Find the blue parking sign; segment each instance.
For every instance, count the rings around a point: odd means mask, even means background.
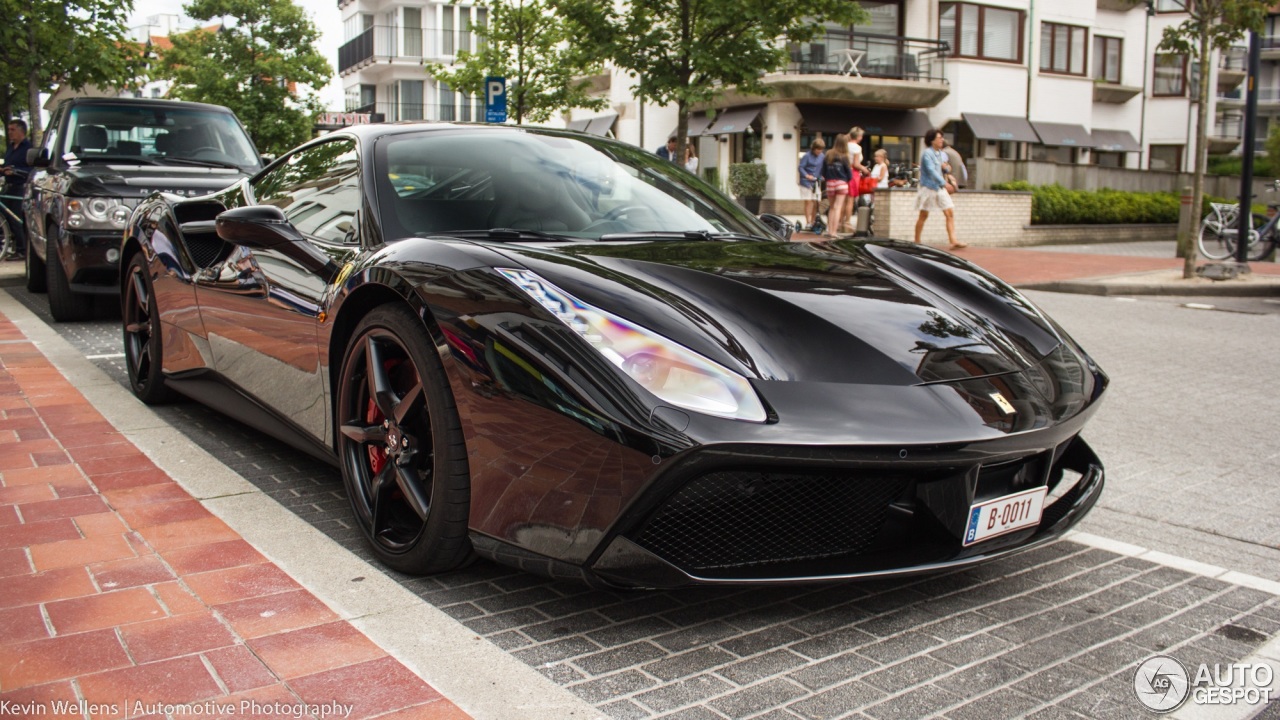
[[[485,86],[486,108],[485,121],[489,123],[505,123],[507,119],[507,105],[505,77],[492,77],[485,78]]]

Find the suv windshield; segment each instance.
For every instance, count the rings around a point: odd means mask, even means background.
[[[639,148],[599,138],[570,136],[524,130],[482,131],[431,131],[385,137],[375,147],[375,181],[387,238],[495,229],[533,231],[570,239],[590,240],[641,239],[627,234],[644,233],[653,238],[687,239],[691,236],[707,239],[777,239],[757,219],[693,174]]]
[[[64,158],[83,162],[101,159],[119,163],[217,165],[235,167],[249,173],[260,169],[260,161],[252,143],[239,123],[230,112],[208,109],[123,103],[118,105],[101,104],[77,105],[72,108],[63,143]]]

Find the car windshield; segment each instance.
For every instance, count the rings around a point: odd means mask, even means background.
[[[103,104],[79,105],[72,108],[62,150],[64,159],[70,162],[108,161],[120,164],[132,163],[232,167],[251,173],[260,168],[260,161],[252,143],[237,120],[230,112],[187,107],[124,103],[117,105]]]
[[[482,236],[489,230],[496,239],[531,240],[541,235],[584,241],[623,239],[776,239],[764,225],[705,181],[644,150],[605,139],[521,130],[481,131],[460,129],[427,131],[381,138],[375,149],[375,179],[384,230],[389,239],[456,232]]]

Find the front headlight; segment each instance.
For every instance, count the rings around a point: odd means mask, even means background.
[[[77,228],[123,228],[128,220],[132,207],[138,202],[133,199],[102,197],[85,198],[68,200],[66,208],[66,221],[69,226]]]
[[[767,415],[757,395],[745,377],[666,338],[613,314],[585,303],[528,270],[497,268],[499,272],[586,340],[606,358],[647,390],[662,400],[679,407],[714,416],[756,422],[766,421]]]

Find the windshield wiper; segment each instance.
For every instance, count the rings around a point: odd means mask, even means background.
[[[82,163],[87,161],[96,162],[103,162],[121,164],[158,165],[160,163],[153,159],[140,156],[130,155],[101,155],[85,156],[77,155],[75,159]]]
[[[481,229],[437,232],[432,235],[443,235],[464,238],[477,238],[522,241],[570,242],[580,242],[580,239],[567,237],[533,230],[510,228],[493,228],[485,230]]]
[[[603,242],[616,241],[640,240],[701,241],[705,242],[724,241],[769,241],[773,239],[761,236],[729,232],[717,232],[702,230],[693,230],[689,231],[652,231],[617,233],[610,233],[599,236],[599,240]]]
[[[170,157],[165,157],[163,162],[171,164],[184,164],[205,167],[233,169],[243,171],[243,168],[237,164],[223,161],[201,160],[188,158]]]

